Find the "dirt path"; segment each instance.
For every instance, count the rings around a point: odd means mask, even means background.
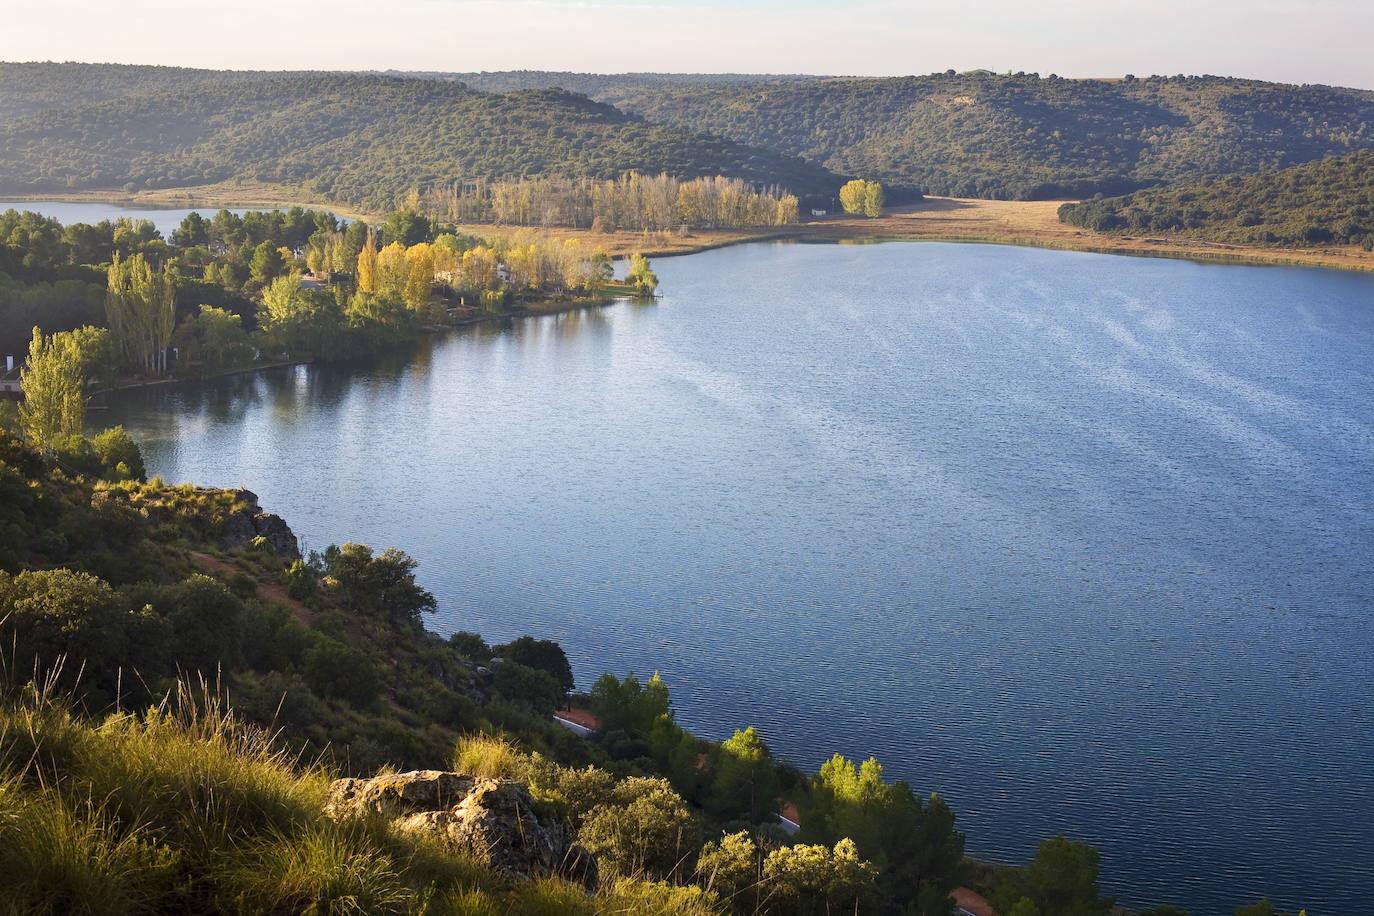
[[[266,582],[259,580],[256,583],[256,595],[261,601],[283,605],[291,611],[293,618],[303,625],[308,626],[312,617],[310,610],[302,603],[289,595],[284,586],[276,582]],[[203,552],[191,551],[191,555],[204,570],[215,577],[226,581],[231,576],[244,571],[234,563]]]

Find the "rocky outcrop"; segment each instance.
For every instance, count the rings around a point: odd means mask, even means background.
[[[270,550],[278,557],[285,560],[293,560],[301,558],[298,542],[296,537],[285,521],[278,515],[267,513],[260,513],[253,516],[252,523],[257,536],[264,537]]]
[[[454,848],[478,855],[494,870],[513,879],[526,879],[539,875],[557,874],[595,888],[598,870],[594,856],[569,842],[562,823],[536,813],[533,799],[524,785],[513,780],[470,777],[454,773],[433,770],[384,775],[367,779],[340,779],[332,783],[324,811],[332,817],[369,816],[392,820],[399,829],[434,835]]]
[[[289,561],[301,558],[298,541],[291,529],[279,515],[261,512],[257,495],[246,489],[222,491],[232,496],[232,509],[226,512],[217,520],[216,529],[218,545],[226,551],[246,546],[257,537],[263,537],[272,553],[280,559]]]

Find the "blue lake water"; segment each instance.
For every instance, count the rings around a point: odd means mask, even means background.
[[[208,220],[223,208],[216,206],[205,206],[189,208],[154,208],[125,206],[101,201],[46,201],[0,200],[0,213],[10,209],[38,212],[56,219],[64,225],[76,223],[96,224],[103,220],[124,218],[151,221],[164,238],[168,238],[191,212],[198,212]],[[270,211],[271,207],[236,208],[229,207],[230,212],[241,215],[252,209]]]
[[[777,751],[810,769],[834,752],[877,756],[893,775],[950,800],[977,856],[1025,861],[1040,838],[1062,832],[1101,850],[1104,887],[1130,904],[1174,903],[1209,916],[1265,894],[1314,916],[1367,912],[1374,837],[1374,277],[1314,270],[1226,266],[980,245],[893,243],[878,245],[755,244],[657,262],[662,300],[470,329],[359,368],[295,368],[177,390],[126,393],[97,422],[122,422],[144,440],[150,471],[174,480],[250,487],[314,548],[350,539],[409,550],[441,604],[433,628],[479,630],[495,642],[526,632],[562,642],[584,686],[602,671],[663,672],[685,725],[712,738],[755,723]]]

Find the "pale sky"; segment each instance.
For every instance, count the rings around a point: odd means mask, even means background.
[[[235,69],[564,70],[585,71],[754,72],[898,75],[981,68],[1086,76],[1213,73],[1288,82],[1314,82],[1374,89],[1374,0],[963,0],[721,0],[253,0],[200,3],[163,0],[5,0],[12,9],[0,13],[0,59],[148,63]]]

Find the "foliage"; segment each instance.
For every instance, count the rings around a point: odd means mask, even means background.
[[[390,547],[375,557],[370,547],[349,542],[340,547],[332,546],[324,553],[323,562],[326,573],[333,581],[340,600],[360,613],[381,618],[393,623],[419,624],[421,612],[434,612],[436,605],[434,596],[416,584],[412,575],[417,563],[402,551]]]
[[[682,799],[664,779],[631,778],[613,787],[610,800],[592,809],[586,816],[578,835],[579,842],[596,856],[603,867],[623,876],[647,876],[660,879],[691,873],[700,844],[698,824]]]
[[[640,254],[636,254],[632,256],[630,267],[626,277],[627,282],[635,287],[640,296],[651,296],[658,286],[658,280],[651,268],[648,259]]]
[[[46,110],[0,122],[0,157],[7,165],[1,190],[24,193],[125,186],[132,189],[192,186],[241,178],[296,186],[336,201],[379,212],[404,206],[411,192],[438,179],[447,187],[455,180],[539,176],[615,178],[626,172],[669,173],[688,178],[721,174],[761,185],[783,185],[801,193],[827,193],[836,183],[828,171],[800,160],[692,130],[646,123],[609,106],[560,90],[528,90],[499,95],[477,92],[457,82],[356,74],[272,74],[208,86],[195,81],[174,88],[155,81],[148,89],[74,108]],[[61,69],[32,74],[61,82]]]
[[[955,816],[937,794],[925,806],[905,782],[885,783],[883,767],[872,757],[859,766],[837,754],[813,777],[803,813],[802,839],[813,842],[832,843],[845,836],[855,842],[861,855],[880,870],[885,892],[915,903],[921,912],[940,912],[945,895],[958,884],[958,871],[964,852],[964,836],[954,828]]]
[[[563,691],[570,691],[574,685],[573,674],[565,652],[559,644],[551,640],[540,640],[527,635],[519,637],[507,644],[499,645],[489,650],[489,654],[494,654],[512,662],[547,673],[552,676]]]
[[[1316,85],[1288,85],[1212,76],[1072,80],[1030,73],[950,72],[887,79],[801,80],[785,83],[615,85],[596,95],[651,121],[714,133],[821,164],[841,174],[870,176],[891,187],[917,188],[928,193],[1004,199],[1046,199],[1122,193],[1157,183],[1278,168],[1374,146],[1374,98],[1364,91]]]
[[[763,876],[769,886],[764,908],[766,912],[796,916],[823,916],[827,914],[867,912],[876,900],[876,868],[860,858],[855,842],[842,838],[831,848],[821,845],[797,845],[772,851],[764,861]]]
[[[128,364],[150,374],[166,373],[166,354],[175,326],[175,284],[170,273],[156,270],[141,253],[122,260],[117,253],[109,271],[105,307],[109,326]]]
[[[1148,189],[1120,197],[1096,198],[1060,207],[1060,217],[1064,222],[1101,232],[1144,234],[1166,233],[1229,242],[1295,246],[1327,244],[1361,245],[1368,250],[1374,247],[1374,151],[1363,151],[1282,169]]]
[[[885,196],[883,186],[879,182],[856,179],[850,181],[840,188],[839,199],[844,212],[869,217],[878,217],[882,215]]]
[[[35,326],[27,360],[20,378],[26,396],[19,410],[20,421],[28,439],[40,448],[52,448],[61,441],[81,433],[86,407],[81,353],[75,335],[63,331],[46,338]]]

